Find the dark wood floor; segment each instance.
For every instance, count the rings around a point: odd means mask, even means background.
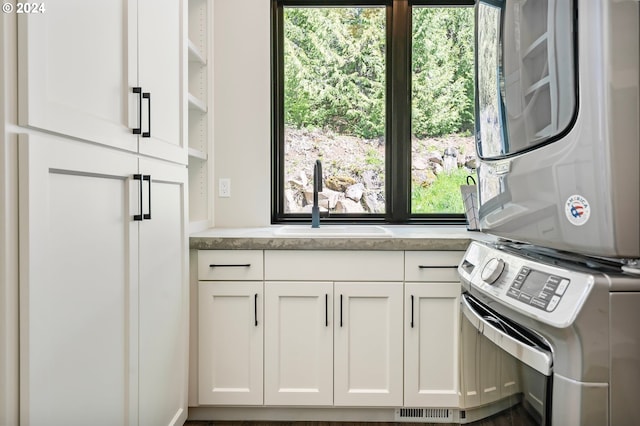
[[[457,424],[429,423],[409,423],[401,422],[396,423],[392,422],[369,423],[363,422],[255,422],[245,421],[241,422],[221,421],[187,421],[184,426],[409,426],[413,425],[428,426],[454,426]],[[524,410],[508,410],[477,422],[466,424],[476,426],[528,426],[534,424],[533,421]]]

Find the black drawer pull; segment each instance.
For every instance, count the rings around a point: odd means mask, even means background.
[[[328,316],[328,294],[325,294],[325,327],[328,327],[329,323]]]
[[[410,324],[411,328],[414,328],[414,297],[415,296],[411,295],[411,320]]]
[[[257,328],[258,324],[258,295],[256,292],[254,299],[254,311],[255,325]]]
[[[340,327],[343,327],[343,296],[341,293],[340,298]]]
[[[251,264],[210,264],[209,267],[212,268],[220,267],[224,268],[241,267],[251,267]]]
[[[456,265],[452,266],[450,265],[444,266],[420,265],[417,267],[420,269],[441,269],[445,268],[450,269],[456,269],[459,267]]]

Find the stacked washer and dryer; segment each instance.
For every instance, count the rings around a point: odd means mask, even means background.
[[[462,313],[475,329],[516,360],[519,393],[509,403],[524,413],[517,424],[572,425],[640,425],[640,192],[640,3],[636,0],[479,0],[476,6],[476,122],[480,230],[495,237],[492,243],[472,242],[458,268],[463,287]]]

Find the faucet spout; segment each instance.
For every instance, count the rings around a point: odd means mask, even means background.
[[[320,228],[319,200],[319,192],[322,192],[323,188],[322,181],[322,167],[321,162],[319,159],[315,161],[313,179],[313,196],[312,219],[312,228]]]

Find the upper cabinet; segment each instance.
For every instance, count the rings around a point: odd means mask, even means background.
[[[183,134],[182,117],[186,109],[186,89],[182,72],[186,59],[186,43],[182,37],[185,17],[184,4],[181,0],[153,0],[91,1],[60,0],[43,14],[19,15],[19,122],[23,125],[151,156],[183,164],[187,162],[186,138]]]

